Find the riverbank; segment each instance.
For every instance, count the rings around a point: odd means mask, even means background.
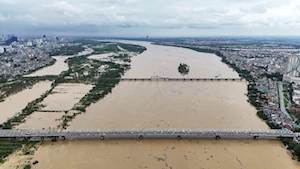
[[[16,163],[16,161],[15,159],[13,164],[11,161],[11,163],[3,165],[0,166],[0,168],[7,168],[5,167],[14,168],[19,168],[17,167],[23,168],[24,166],[31,165],[30,160],[32,159],[33,155],[33,154],[38,147],[37,143],[39,142],[35,141],[25,141],[27,140],[21,141],[12,141],[14,140],[9,141],[5,141],[1,140],[0,143],[0,164],[2,164],[4,163],[6,159],[10,159],[13,158],[18,159],[22,156],[21,160]]]
[[[262,103],[266,102],[267,101],[266,96],[265,94],[259,91],[256,87],[256,82],[257,78],[254,78],[249,71],[240,69],[240,68],[233,63],[229,62],[227,59],[220,51],[211,49],[200,48],[181,46],[177,46],[175,45],[173,46],[185,48],[197,51],[199,52],[212,53],[222,58],[222,62],[226,64],[240,74],[238,75],[248,81],[247,90],[248,101],[251,105],[255,107],[257,111],[257,115],[260,119],[264,120],[271,129],[281,129],[282,127],[275,123],[271,120],[271,117],[267,116],[263,111],[263,107]],[[293,155],[296,156],[297,160],[300,161],[300,144],[298,143],[293,139],[288,138],[284,138],[280,140],[282,141],[282,142]],[[265,74],[262,76],[269,78],[275,79],[278,80],[282,80],[282,75],[274,74]]]

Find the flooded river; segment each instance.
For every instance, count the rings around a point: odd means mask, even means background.
[[[76,129],[87,128],[85,129],[96,128],[102,129],[121,128],[136,128],[140,129],[147,128],[267,128],[267,125],[256,117],[256,111],[247,101],[247,97],[244,95],[247,91],[245,82],[167,82],[159,81],[157,82],[121,82],[121,84],[114,88],[112,93],[96,104],[94,104],[87,108],[87,113],[79,116],[73,120],[69,128]]]
[[[257,117],[255,109],[246,100],[247,87],[246,82],[157,82],[120,82],[108,96],[87,108],[87,112],[75,118],[70,124],[70,129],[93,128],[101,129],[114,128],[235,128],[267,128],[266,124]],[[72,169],[88,168],[93,169],[103,168],[116,169],[122,168],[127,169],[155,168],[172,169],[183,168],[218,169],[295,169],[300,167],[298,162],[291,160],[291,155],[279,141],[266,141],[200,140],[191,141],[163,140],[146,141],[68,141],[42,144],[31,161],[38,160],[38,164],[32,166],[33,169],[53,169],[57,168]],[[153,76],[172,77],[183,77],[176,71],[180,63],[187,63],[190,67],[190,73],[184,77],[238,77],[237,73],[221,62],[218,56],[211,54],[200,53],[186,49],[152,45],[146,42],[129,42],[147,47],[147,51],[132,58],[132,69],[126,73],[124,77],[149,77]]]
[[[208,140],[194,141],[175,140],[171,141],[161,140],[163,141],[153,141],[149,140],[147,141],[81,141],[59,142],[41,146],[35,154],[34,160],[39,160],[38,164],[31,167],[34,169],[54,169],[58,168],[69,169],[80,169],[84,168],[93,169],[103,168],[114,169],[139,169],[143,168],[154,169],[214,169],[297,169],[299,167],[296,161],[291,160],[286,150],[282,145],[275,141],[210,141]]]
[[[81,52],[76,55],[68,56],[53,56],[53,57],[56,61],[53,65],[43,68],[34,72],[30,74],[25,76],[26,77],[44,76],[49,75],[58,75],[62,72],[68,70],[68,65],[65,61],[69,58],[79,56],[91,54],[93,51],[93,49],[89,48],[86,46],[85,45],[85,50]]]
[[[198,77],[202,78],[225,77],[232,77],[230,78],[239,77],[238,73],[229,68],[227,65],[222,63],[220,58],[213,54],[204,53],[200,53],[195,51],[181,48],[173,47],[169,47],[156,45],[146,42],[130,42],[132,43],[147,47],[147,51],[138,56],[134,57],[131,64],[132,69],[125,74],[125,77],[140,77],[144,78],[154,76],[167,77],[184,77],[178,72],[178,67],[181,63],[186,63],[189,67],[189,74],[184,76],[185,77]],[[124,42],[123,40],[119,42]]]
[[[68,70],[68,64],[64,61],[70,57],[71,56],[53,56],[53,57],[56,61],[52,66],[46,67],[36,71],[30,74],[25,76],[26,77],[45,76],[48,75],[58,75],[62,72]]]

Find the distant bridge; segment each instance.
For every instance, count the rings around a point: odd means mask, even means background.
[[[177,140],[186,139],[235,139],[240,140],[249,139],[270,140],[274,140],[282,138],[294,138],[294,133],[286,129],[282,130],[265,130],[229,129],[146,129],[142,130],[134,129],[115,129],[113,130],[106,130],[102,131],[98,130],[0,130],[0,139],[9,140],[51,140],[112,140],[141,139],[179,139]]]
[[[164,77],[152,76],[154,77],[146,78],[99,78],[99,80],[105,80],[109,81],[112,80],[129,81],[244,81],[244,79],[240,78],[176,78]],[[58,76],[40,76],[38,77],[22,77],[19,79],[28,80],[54,80],[58,78]]]
[[[129,81],[243,81],[243,79],[241,78],[172,78],[156,77],[153,77],[149,78],[100,78],[100,80],[112,80]]]

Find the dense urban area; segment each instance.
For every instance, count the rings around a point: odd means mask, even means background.
[[[70,110],[65,112],[65,115],[61,119],[60,129],[65,129],[73,118],[84,111],[88,106],[108,94],[119,81],[98,81],[97,78],[114,78],[121,77],[130,67],[131,57],[137,53],[141,53],[146,50],[144,47],[134,45],[116,44],[87,40],[79,40],[59,38],[57,37],[53,38],[44,36],[37,38],[18,38],[13,35],[0,37],[0,75],[1,79],[0,88],[0,101],[4,101],[7,97],[24,89],[32,86],[39,81],[44,80],[53,80],[51,91],[50,90],[39,98],[31,102],[24,110],[1,125],[2,129],[11,129],[15,126],[23,122],[27,116],[40,109],[42,105],[40,104],[52,91],[59,84],[72,82],[89,84],[93,85],[92,90],[84,97]],[[222,58],[222,61],[238,72],[240,76],[248,81],[248,100],[257,110],[257,115],[265,121],[273,129],[284,128],[296,132],[300,132],[300,84],[284,80],[284,76],[289,55],[295,55],[300,53],[300,40],[291,38],[227,38],[195,38],[173,39],[143,39],[159,45],[174,46],[191,49],[200,52],[213,53]],[[91,49],[92,53],[76,57],[72,57],[66,60],[70,70],[65,71],[57,76],[49,76],[40,78],[30,77],[22,77],[44,67],[54,64],[56,60],[50,56],[65,55],[75,55],[87,49]],[[300,140],[296,137],[293,139],[281,139],[287,148],[300,160]],[[93,54],[100,54],[108,52],[119,52],[119,55],[111,56],[110,60],[91,60],[87,58]],[[0,151],[1,161],[15,149],[20,147],[23,143],[11,143],[9,150]],[[189,69],[188,65],[184,64],[180,64],[177,70],[184,75],[188,73]],[[6,142],[0,142],[0,146],[10,144]],[[34,144],[24,143],[30,147],[34,147]]]

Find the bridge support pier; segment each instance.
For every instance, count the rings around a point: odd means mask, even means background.
[[[143,136],[141,134],[139,137],[140,140],[143,140]]]
[[[177,139],[180,140],[183,138],[179,135],[178,137],[177,135]]]

